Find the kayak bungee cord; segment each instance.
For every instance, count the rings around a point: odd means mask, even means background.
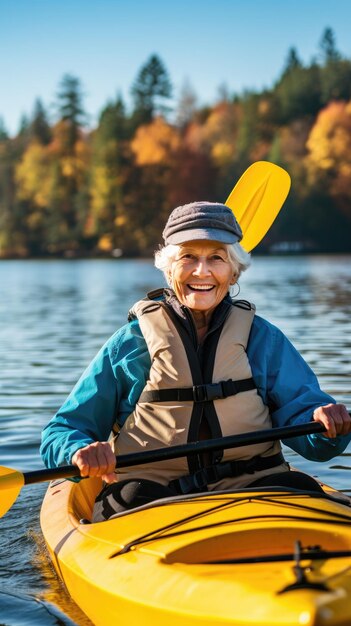
[[[276,516],[270,515],[259,515],[255,516],[247,516],[220,522],[183,530],[168,534],[134,540],[126,545],[120,550],[112,554],[109,558],[111,559],[117,556],[123,555],[137,547],[146,543],[159,540],[177,537],[182,535],[229,525],[248,521],[269,520],[278,519],[282,521],[315,522],[316,522],[315,518],[306,516],[302,517],[291,515],[280,515]],[[347,521],[324,519],[318,519],[318,524],[332,524],[340,526],[350,526],[350,519],[347,517]],[[311,509],[315,512],[320,512],[316,509]]]
[[[230,503],[226,503],[203,511],[194,515],[188,516],[178,521],[141,536],[134,540],[128,543],[121,549],[111,555],[110,559],[128,552],[139,546],[150,542],[179,536],[195,532],[201,530],[205,530],[251,520],[275,519],[275,517],[280,520],[290,520],[308,522],[315,521],[314,517],[291,515],[259,515],[233,519],[204,525],[165,534],[166,531],[176,528],[190,521],[197,520],[212,513],[231,505],[235,506],[247,502],[253,503],[263,501],[272,504],[280,505],[279,501],[268,495],[262,494],[259,496],[255,496],[236,498]],[[346,525],[350,525],[350,520],[349,516],[333,511],[327,511],[328,517],[322,518],[318,518],[318,523],[323,524]],[[286,504],[290,507],[305,510],[312,513],[320,513],[320,510],[305,504],[298,504],[287,502]],[[301,495],[305,495],[309,497],[322,498],[326,497],[330,499],[327,495],[311,492],[302,492]]]
[[[131,550],[136,545],[164,537],[175,536],[186,533],[188,531],[178,531],[177,533],[166,535],[162,535],[162,533],[171,529],[176,528],[184,524],[201,518],[233,505],[242,501],[249,501],[248,496],[241,498],[230,499],[229,502],[221,503],[220,505],[212,506],[208,509],[183,518],[172,523],[141,536],[124,546],[121,551],[119,551],[109,557],[111,558],[123,554]],[[194,503],[196,503],[198,499],[193,499]]]

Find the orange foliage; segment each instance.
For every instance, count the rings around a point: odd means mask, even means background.
[[[345,166],[347,164],[351,164],[351,103],[337,102],[332,102],[324,109],[320,113],[314,126],[311,131],[307,144],[309,152],[309,156],[308,160],[312,167],[322,170],[335,170]]]
[[[59,121],[54,125],[52,130],[53,138],[48,149],[55,154],[61,154],[65,152],[68,141],[68,126],[67,122],[63,121]]]
[[[132,152],[134,153],[137,165],[141,166],[161,164],[169,161],[170,155],[176,151],[180,144],[180,138],[178,132],[161,117],[156,117],[150,124],[139,127],[134,138],[131,143]]]
[[[306,160],[310,180],[315,183],[327,177],[330,193],[339,204],[346,212],[350,214],[351,186],[351,102],[332,102],[324,109],[320,113],[314,126],[311,131],[307,144],[309,154]]]
[[[204,152],[212,158],[215,165],[220,167],[225,166],[228,162],[232,162],[235,157],[238,125],[238,112],[234,104],[226,102],[221,102],[211,111],[204,124],[194,123],[189,125],[186,137],[187,146],[192,150],[197,151]]]

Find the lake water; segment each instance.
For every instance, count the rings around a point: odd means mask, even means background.
[[[107,338],[125,322],[129,307],[152,289],[164,283],[161,276],[149,260],[86,260],[46,261],[0,261],[0,464],[26,471],[43,467],[38,452],[41,430],[62,402],[85,367]],[[318,375],[322,387],[351,409],[351,257],[316,256],[312,257],[254,257],[252,266],[240,279],[240,297],[255,302],[259,314],[276,324],[287,334]],[[52,569],[46,553],[39,525],[39,511],[46,484],[25,486],[13,507],[0,522],[0,624],[6,626],[85,625],[91,624],[67,596]],[[330,462],[319,464],[308,462],[286,449],[286,456],[291,463],[342,490],[351,492],[351,450]]]

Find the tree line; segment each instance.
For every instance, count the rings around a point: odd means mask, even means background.
[[[14,138],[8,135],[4,123],[0,121],[0,257],[72,256],[108,254],[133,256],[150,254],[161,240],[162,229],[171,209],[178,205],[196,200],[224,201],[238,178],[251,163],[258,160],[272,161],[286,168],[292,176],[293,185],[285,207],[258,250],[300,249],[306,251],[351,252],[351,61],[341,55],[337,48],[333,31],[327,27],[322,36],[317,55],[309,64],[303,64],[295,47],[289,50],[284,68],[271,88],[230,95],[228,88],[222,88],[217,101],[213,105],[199,106],[191,83],[184,84],[176,110],[172,109],[172,85],[167,69],[157,54],[152,55],[141,68],[131,88],[133,107],[128,112],[121,96],[107,103],[100,115],[96,128],[87,131],[83,89],[79,78],[65,74],[59,85],[56,101],[56,119],[50,123],[47,111],[38,99],[31,116],[22,120],[20,130]]]

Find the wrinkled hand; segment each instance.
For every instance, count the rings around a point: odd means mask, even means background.
[[[100,477],[107,483],[112,483],[117,481],[116,475],[114,472],[116,464],[116,458],[109,443],[107,442],[95,442],[76,451],[71,460],[73,465],[76,465],[79,469],[82,477]]]
[[[314,412],[312,420],[323,423],[327,430],[323,434],[329,438],[334,438],[338,435],[348,435],[351,431],[351,418],[346,408],[343,404],[328,404],[328,405],[317,408]]]

